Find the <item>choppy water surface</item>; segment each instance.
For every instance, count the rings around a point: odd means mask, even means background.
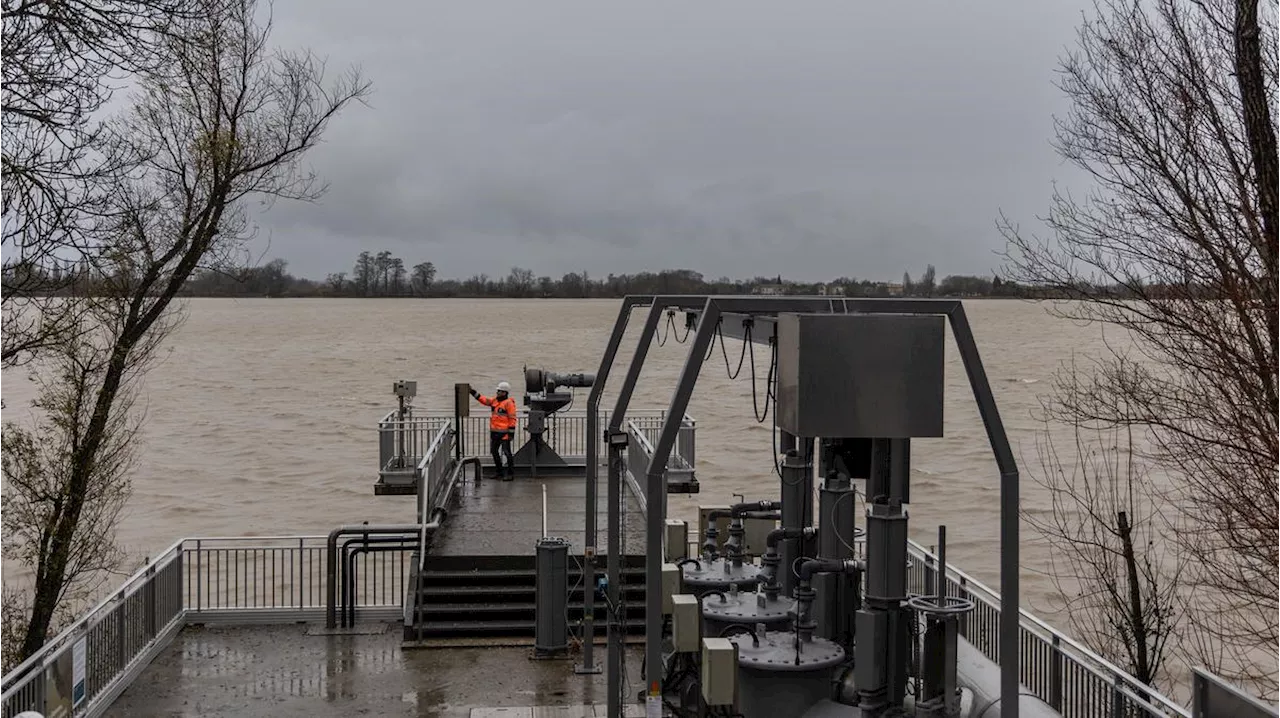
[[[412,521],[412,499],[372,495],[377,463],[376,420],[391,407],[390,384],[399,378],[418,380],[420,408],[450,409],[452,383],[465,380],[485,388],[504,378],[517,384],[523,364],[559,371],[594,371],[617,312],[617,301],[389,300],[192,300],[187,321],[168,342],[163,358],[146,379],[142,397],[147,416],[130,505],[118,537],[138,557],[159,551],[181,536],[235,536],[325,532],[339,523]],[[947,523],[950,560],[995,588],[998,584],[998,474],[954,344],[948,344],[946,438],[913,441],[911,531],[916,540],[932,544],[939,522]],[[1025,473],[1040,470],[1035,444],[1040,393],[1048,390],[1053,371],[1074,353],[1096,354],[1102,346],[1100,330],[1050,317],[1042,306],[1018,301],[985,300],[965,302],[1004,423]],[[688,412],[698,420],[699,497],[672,497],[672,515],[694,519],[696,503],[726,502],[734,493],[762,499],[777,496],[777,480],[770,470],[771,430],[754,421],[749,369],[730,382],[719,349],[705,368]],[[633,408],[665,408],[688,350],[673,341],[651,350]],[[1052,591],[1051,582],[1037,571],[1048,565],[1046,548],[1024,539],[1022,553],[1024,592],[1039,607]],[[35,390],[23,372],[4,375],[5,419],[22,420]],[[1032,481],[1023,480],[1023,508],[1048,508],[1048,500]],[[643,315],[638,314],[611,383],[618,386]],[[768,355],[757,347],[758,383],[762,392]],[[730,356],[736,369],[735,340],[729,340]]]

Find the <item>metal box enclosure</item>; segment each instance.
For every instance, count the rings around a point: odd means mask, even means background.
[[[416,397],[417,386],[417,382],[412,380],[398,380],[393,383],[393,395],[410,399]]]
[[[687,557],[688,549],[688,526],[686,522],[678,519],[666,519],[664,531],[664,553],[666,562],[674,562]]]
[[[744,539],[744,553],[751,557],[762,556],[767,552],[767,538],[769,533],[778,527],[779,522],[772,519],[746,518],[743,523],[745,532]]]
[[[781,314],[777,321],[777,427],[799,437],[849,438],[862,437],[889,438],[942,437],[946,330],[944,316],[887,314]]]
[[[469,383],[455,383],[455,390],[454,405],[455,416],[462,418],[470,416],[470,403],[471,399],[470,394],[471,387]]]
[[[703,698],[709,706],[734,705],[736,698],[736,682],[738,671],[737,648],[728,638],[703,638],[702,644],[701,681]]]
[[[692,653],[698,651],[701,637],[701,619],[699,602],[695,595],[679,594],[672,597],[672,634],[673,650],[678,653]]]
[[[540,655],[562,652],[568,648],[567,608],[568,588],[568,542],[559,538],[542,538],[535,545],[536,592],[535,597],[535,654]]]
[[[675,563],[664,563],[661,568],[662,586],[662,611],[664,615],[672,613],[672,597],[681,592],[681,571]]]

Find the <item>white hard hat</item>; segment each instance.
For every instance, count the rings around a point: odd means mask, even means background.
[[[497,391],[504,392],[510,392],[510,384],[506,381],[500,381],[497,386]]]

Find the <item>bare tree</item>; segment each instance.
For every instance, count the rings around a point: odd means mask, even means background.
[[[136,394],[136,380],[152,358],[163,332],[158,327],[133,348],[106,422],[95,425],[93,420],[100,388],[111,363],[112,342],[106,341],[115,319],[111,302],[93,303],[76,317],[87,327],[91,317],[102,324],[96,330],[69,333],[46,353],[38,379],[40,387],[34,407],[42,417],[34,430],[6,421],[2,443],[4,477],[3,556],[30,570],[35,586],[46,586],[54,606],[48,630],[56,632],[100,592],[106,581],[122,569],[126,557],[114,542],[116,519],[132,493],[129,473],[133,465],[135,440],[140,419],[132,410]],[[23,648],[36,596],[19,582],[7,581],[4,587],[2,661],[6,671],[30,654]],[[82,485],[77,519],[70,524],[71,540],[65,547],[55,541],[55,532],[66,524],[74,490]],[[76,448],[89,440],[92,425],[98,447],[93,462],[86,472],[75,467]]]
[[[5,329],[0,359],[6,367],[23,363],[58,340],[72,325],[81,305],[50,296],[64,292],[79,276],[70,269],[98,251],[90,228],[96,218],[110,211],[104,182],[128,168],[131,158],[111,152],[103,143],[104,130],[98,113],[113,94],[109,76],[152,69],[159,60],[156,40],[167,33],[172,23],[189,15],[191,3],[186,0],[64,0],[57,3],[5,0],[0,5],[3,89],[2,113],[3,215],[3,305]]]
[[[95,377],[92,406],[84,416],[81,441],[69,446],[62,491],[43,500],[61,504],[48,534],[45,569],[38,574],[20,654],[28,657],[45,643],[74,565],[71,559],[81,525],[92,512],[97,467],[109,449],[110,426],[124,414],[128,380],[148,346],[159,341],[179,320],[171,305],[199,265],[217,262],[241,247],[249,229],[242,201],[255,196],[266,201],[282,198],[312,199],[322,191],[314,175],[300,171],[300,159],[318,142],[332,116],[370,90],[355,71],[328,87],[323,82],[323,64],[308,53],[290,53],[267,48],[271,22],[257,23],[255,0],[193,0],[199,11],[175,23],[158,48],[165,62],[139,75],[134,107],[108,125],[104,146],[121,156],[137,158],[130,171],[110,178],[110,210],[92,227],[101,249],[92,260],[102,279],[95,288],[94,311],[82,317],[78,335],[93,343],[107,360]]]
[[[1157,468],[1171,476],[1182,530],[1174,537],[1195,565],[1188,573],[1202,607],[1186,614],[1193,627],[1210,633],[1217,645],[1239,648],[1235,657],[1211,666],[1272,696],[1276,691],[1278,521],[1277,450],[1277,252],[1277,158],[1275,116],[1277,57],[1259,48],[1276,46],[1275,7],[1260,10],[1257,0],[1163,0],[1139,4],[1105,0],[1080,28],[1078,47],[1063,63],[1061,88],[1072,102],[1071,113],[1057,124],[1057,150],[1091,176],[1097,188],[1083,201],[1056,192],[1047,221],[1052,237],[1038,240],[1002,219],[1015,280],[1052,288],[1080,301],[1057,306],[1063,315],[1123,328],[1136,342],[1137,358],[1114,350],[1080,389],[1061,399],[1066,420],[1149,429]]]
[[[1164,513],[1167,506],[1164,488],[1153,481],[1134,447],[1134,425],[1109,426],[1099,429],[1078,422],[1072,426],[1073,445],[1063,454],[1053,438],[1051,422],[1047,422],[1036,443],[1042,472],[1033,478],[1050,496],[1049,510],[1024,511],[1024,520],[1048,543],[1051,558],[1048,572],[1062,602],[1055,608],[1064,613],[1074,633],[1105,657],[1122,666],[1143,683],[1154,686],[1167,676],[1164,670],[1178,620],[1180,579],[1183,567],[1175,548],[1162,539],[1173,528]]]

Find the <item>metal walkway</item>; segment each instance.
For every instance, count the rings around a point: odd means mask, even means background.
[[[543,534],[542,493],[545,486],[547,501],[546,534],[571,541],[571,554],[581,555],[584,544],[586,486],[581,473],[574,475],[540,475],[537,479],[520,475],[512,481],[484,478],[478,481],[468,478],[466,483],[457,487],[446,525],[433,542],[431,554],[445,556],[533,556],[535,543]],[[625,491],[624,553],[637,554],[644,552],[644,516],[636,499]],[[607,498],[601,493],[597,500],[598,516],[608,516]],[[601,520],[598,533],[603,538],[608,520]]]

